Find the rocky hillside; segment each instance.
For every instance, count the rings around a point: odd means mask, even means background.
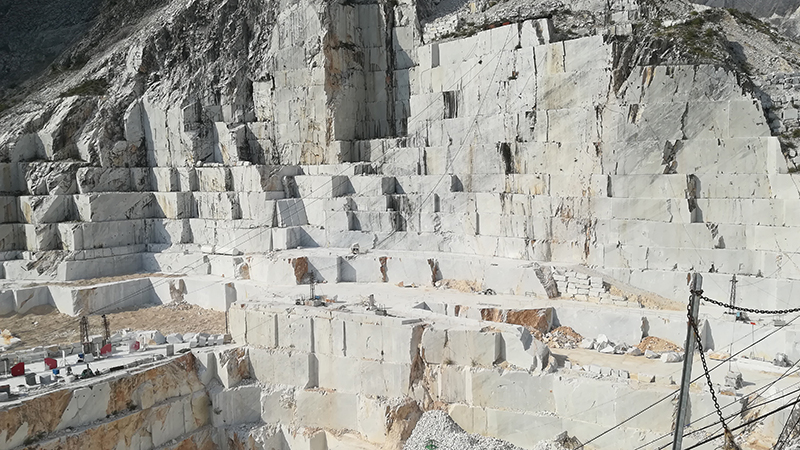
[[[138,100],[152,99],[195,111],[182,139],[195,149],[185,163],[208,160],[212,122],[222,119],[243,124],[259,117],[251,94],[259,83],[273,83],[270,73],[285,62],[279,54],[286,38],[303,48],[303,62],[310,64],[327,49],[338,49],[339,42],[326,42],[334,19],[331,6],[300,11],[294,2],[223,2],[209,1],[169,2],[162,0],[106,0],[101,6],[98,1],[72,2],[29,2],[7,5],[0,13],[4,24],[0,50],[0,89],[5,89],[0,110],[0,160],[11,161],[38,159],[75,159],[103,166],[144,166],[147,145],[125,132],[125,115]],[[438,2],[425,0],[408,4],[396,18],[384,17],[383,21],[398,20],[418,29],[418,39],[424,39],[424,27],[456,20],[452,35],[467,34],[494,23],[552,16],[557,39],[567,39],[599,33],[610,24],[627,24],[633,27],[635,40],[626,51],[637,53],[637,63],[723,63],[749,75],[791,71],[796,62],[787,58],[796,48],[794,43],[774,34],[768,27],[744,15],[717,11],[698,13],[689,4],[678,2],[584,2],[538,1],[534,2],[445,0]],[[791,12],[789,2],[758,2],[758,15],[765,15],[767,9],[780,15]],[[59,128],[55,149],[29,134],[47,128]],[[254,162],[281,159],[278,154],[267,155],[263,148],[255,148]],[[404,136],[403,127],[392,125],[373,136]],[[303,15],[313,15],[314,29],[308,30]],[[328,129],[325,145],[336,139]],[[740,5],[713,5],[749,8],[745,1]],[[448,37],[434,33],[429,38]]]
[[[800,132],[797,92],[800,88],[800,45],[750,14],[674,0],[503,1],[421,0],[366,2],[190,0],[181,1],[123,0],[104,3],[83,36],[59,55],[42,76],[9,91],[0,120],[0,188],[3,210],[0,243],[6,279],[73,279],[176,270],[183,254],[224,254],[235,258],[236,276],[250,276],[240,255],[304,247],[350,248],[355,242],[367,249],[442,252],[592,266],[639,288],[661,287],[659,294],[672,299],[685,269],[702,269],[726,279],[733,274],[793,282],[797,275],[783,255],[792,250],[783,240],[795,224],[793,183]],[[352,282],[358,275],[339,266],[336,273],[318,276]],[[221,269],[206,261],[205,275]],[[729,186],[759,186],[739,192]]]
[[[754,15],[758,17],[767,18],[774,16],[780,16],[784,17],[789,15],[796,11],[800,6],[800,2],[796,0],[773,0],[769,1],[755,0],[693,0],[695,3],[717,8],[734,8]]]

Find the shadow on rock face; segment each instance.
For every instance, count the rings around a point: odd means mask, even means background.
[[[90,28],[102,2],[101,0],[34,0],[21,2],[4,0],[0,4],[0,88],[13,87],[23,81],[39,74],[70,46],[80,39]]]

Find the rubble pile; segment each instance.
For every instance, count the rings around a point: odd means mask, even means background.
[[[684,349],[667,340],[654,336],[647,336],[642,339],[640,343],[635,346],[643,352],[650,351],[658,353],[663,352],[682,352]]]
[[[584,338],[578,333],[574,331],[571,327],[565,326],[560,326],[543,335],[543,341],[549,348],[562,348],[571,349],[578,348]]]
[[[444,411],[428,411],[423,414],[417,423],[410,437],[402,449],[407,450],[463,450],[467,449],[474,450],[522,450],[521,448],[499,439],[468,433],[455,423],[451,417]]]
[[[13,336],[9,330],[5,329],[0,332],[0,351],[4,352],[20,344],[22,340],[17,337]]]

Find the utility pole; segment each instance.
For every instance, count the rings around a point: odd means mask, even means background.
[[[702,285],[702,277],[697,273],[693,273],[689,282],[690,290],[687,323],[687,331],[682,375],[681,380],[681,387],[674,433],[672,450],[682,450],[682,444],[683,432],[687,422],[689,411],[689,389],[691,381],[693,356],[696,346],[696,339],[694,335],[694,328],[691,322],[697,321]]]
[[[736,313],[734,309],[736,302],[736,291],[737,279],[735,274],[731,278],[730,297],[729,304],[730,308],[728,313],[734,316],[734,320],[732,323],[731,343],[729,349],[729,354],[733,354],[733,346],[735,333],[736,323]],[[732,369],[732,362],[730,357],[728,363],[728,367],[729,373]]]
[[[104,346],[108,343],[110,342],[110,325],[107,317],[104,313],[101,317],[102,317],[102,321],[104,330],[104,335],[103,344]]]
[[[93,352],[92,345],[89,339],[89,325],[87,316],[82,316],[80,320],[80,330],[82,346],[84,354],[89,354]]]

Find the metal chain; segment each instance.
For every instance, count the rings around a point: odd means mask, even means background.
[[[730,309],[757,314],[772,315],[777,315],[797,313],[800,312],[800,308],[787,309],[783,310],[765,310],[749,308],[727,304],[716,300],[714,300],[700,294],[701,299],[707,302]]]
[[[687,306],[687,315],[689,323],[693,330],[697,344],[697,349],[699,352],[705,376],[714,405],[716,411],[719,417],[720,422],[724,430],[727,441],[735,446],[732,435],[728,427],[718,401],[712,381],[710,376],[710,372],[707,363],[699,331],[696,323],[692,315],[691,301]],[[692,291],[692,294],[702,298],[702,291]],[[688,358],[693,357],[693,355],[684,355]]]

